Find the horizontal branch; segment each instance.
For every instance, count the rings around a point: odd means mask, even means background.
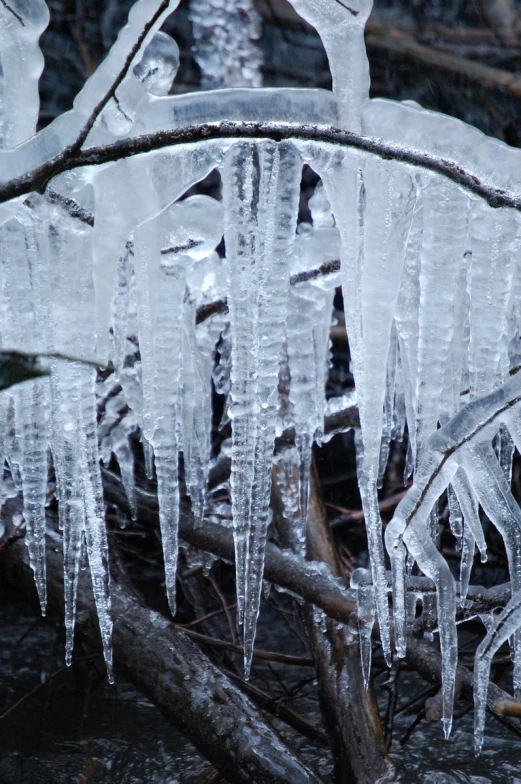
[[[79,167],[100,165],[169,147],[191,144],[198,144],[213,140],[270,139],[277,141],[288,140],[313,141],[356,150],[387,160],[393,160],[436,173],[455,183],[465,190],[482,199],[493,208],[508,207],[521,212],[521,198],[489,185],[460,166],[457,162],[426,153],[328,126],[301,125],[293,123],[224,121],[194,125],[181,128],[161,131],[115,142],[114,144],[90,148],[78,151],[74,145],[67,146],[61,153],[25,175],[10,181],[0,186],[0,203],[36,191],[42,191],[50,180],[59,174]]]

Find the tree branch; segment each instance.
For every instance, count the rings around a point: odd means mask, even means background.
[[[114,615],[113,644],[115,664],[154,704],[174,726],[189,738],[203,755],[232,783],[249,784],[253,781],[263,784],[315,784],[320,780],[316,773],[298,758],[235,685],[202,652],[181,630],[158,613],[139,603],[116,574],[111,586],[112,606]],[[52,546],[48,548],[47,559],[48,590],[51,610],[61,617],[63,612],[63,565],[60,536],[54,534]],[[89,647],[99,649],[97,615],[91,592],[85,584],[78,593],[77,632]],[[32,571],[29,566],[27,549],[23,541],[17,541],[7,552],[12,579],[34,592]]]
[[[203,124],[153,133],[119,141],[109,145],[78,150],[75,143],[67,147],[58,155],[26,174],[0,186],[0,203],[32,192],[41,191],[51,179],[61,173],[80,167],[104,164],[156,150],[180,145],[195,144],[218,139],[229,140],[250,139],[295,140],[307,142],[314,141],[358,150],[385,160],[393,160],[441,175],[484,201],[493,208],[508,207],[521,212],[521,197],[512,195],[502,189],[491,186],[460,166],[457,162],[350,132],[325,126],[310,126],[286,123],[224,121]]]

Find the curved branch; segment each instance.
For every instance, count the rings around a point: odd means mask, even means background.
[[[307,142],[313,141],[357,150],[387,160],[393,160],[441,175],[484,201],[493,208],[508,207],[521,212],[521,197],[509,194],[505,190],[491,186],[463,168],[455,161],[437,157],[424,152],[409,149],[371,137],[366,137],[347,131],[324,126],[310,126],[291,123],[249,122],[224,121],[202,124],[148,134],[107,145],[78,151],[76,143],[68,146],[59,154],[27,174],[0,186],[0,203],[19,197],[33,191],[41,191],[51,179],[59,174],[79,167],[100,165],[168,147],[191,144],[198,144],[217,139],[228,140],[251,139],[293,140]]]

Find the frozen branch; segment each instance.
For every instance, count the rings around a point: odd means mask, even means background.
[[[311,141],[358,150],[385,160],[394,160],[421,169],[436,173],[455,183],[468,192],[480,198],[492,208],[508,207],[521,212],[521,198],[489,185],[463,168],[455,161],[436,157],[424,152],[327,126],[308,126],[291,123],[249,122],[224,121],[191,126],[148,134],[120,141],[110,145],[78,150],[75,142],[60,153],[28,173],[0,186],[0,203],[36,191],[41,191],[51,179],[59,174],[79,167],[99,165],[168,147],[190,144],[198,144],[217,139],[229,140],[248,139],[297,140],[307,142]]]

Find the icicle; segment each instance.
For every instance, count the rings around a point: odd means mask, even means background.
[[[305,556],[306,531],[301,518],[301,501],[299,493],[299,474],[300,460],[298,451],[294,446],[283,450],[274,460],[274,478],[279,492],[282,505],[282,512],[284,519],[288,524],[287,533],[282,543],[283,547],[290,547],[295,552],[303,557]]]
[[[418,362],[416,382],[417,410],[417,460],[421,460],[422,452],[430,435],[435,431],[438,423],[440,399],[443,388],[443,377],[439,369],[444,368],[447,361],[453,332],[454,316],[454,294],[467,246],[466,237],[468,196],[455,186],[439,177],[427,181],[422,194],[423,206],[423,242],[421,251]]]
[[[357,569],[351,574],[350,587],[356,589],[357,605],[357,615],[360,638],[360,645],[364,685],[366,689],[369,687],[372,652],[372,632],[375,620],[375,601],[374,590],[371,580],[371,573],[365,569]]]
[[[383,481],[389,457],[393,428],[394,411],[396,392],[396,382],[398,355],[397,337],[395,328],[393,324],[388,361],[385,398],[384,403],[382,432],[380,448],[377,485],[379,489],[383,486]]]
[[[474,200],[472,207],[471,237],[472,251],[469,280],[470,310],[470,327],[469,364],[471,399],[487,394],[499,383],[504,380],[496,377],[500,360],[515,259],[513,254],[508,252],[517,228],[516,214],[511,210],[492,210],[487,206]]]
[[[178,542],[177,535],[179,512],[178,457],[179,449],[179,437],[177,415],[179,405],[182,341],[182,304],[184,295],[187,261],[182,255],[179,260],[173,253],[173,259],[162,265],[161,248],[166,247],[165,236],[168,230],[166,215],[143,225],[134,235],[136,273],[139,316],[139,341],[142,365],[143,403],[143,429],[146,440],[153,446],[157,479],[161,534],[165,566],[166,590],[171,613],[175,616]]]
[[[112,625],[109,583],[108,554],[108,545],[105,524],[105,510],[99,462],[100,458],[98,445],[95,391],[95,371],[82,367],[81,400],[81,416],[78,424],[81,430],[80,445],[80,452],[77,458],[83,489],[85,508],[85,532],[86,548],[101,636],[109,681],[113,683],[112,664],[112,649],[111,645]]]
[[[474,742],[476,754],[482,750],[484,735],[485,717],[490,669],[493,657],[497,651],[511,636],[516,634],[521,624],[521,597],[516,593],[491,626],[476,651],[474,671]]]
[[[182,444],[186,484],[196,522],[201,522],[203,517],[211,448],[212,414],[211,381],[216,343],[226,320],[221,314],[215,314],[196,327],[196,306],[225,298],[226,264],[214,253],[194,266],[188,277],[188,288],[191,293],[184,303],[182,398]]]
[[[475,550],[475,540],[467,525],[463,530],[461,546],[460,582],[460,605],[465,606],[473,563]]]
[[[487,547],[481,522],[479,517],[478,504],[475,491],[472,488],[466,475],[463,470],[458,470],[455,475],[452,481],[452,487],[455,493],[457,501],[464,516],[464,524],[476,543],[481,555],[482,563],[486,562],[487,556]]]
[[[326,377],[327,368],[326,364],[334,291],[337,280],[337,275],[330,275],[323,279],[296,282],[291,288],[288,300],[288,315],[286,323],[287,347],[291,380],[289,394],[296,434],[295,438],[298,455],[300,508],[299,524],[305,529],[307,517],[311,463],[311,450],[314,438],[323,434]],[[302,271],[335,260],[339,254],[339,237],[323,187],[320,182],[309,204],[314,224],[301,223],[298,228],[292,272],[295,277]],[[301,318],[304,311],[307,318]]]
[[[265,539],[268,520],[272,457],[277,413],[277,385],[292,254],[300,189],[301,161],[292,144],[240,142],[230,148],[223,173],[223,189],[225,209],[225,238],[229,270],[229,299],[232,345],[232,460],[231,483],[236,555],[238,618],[244,625],[245,671],[249,673],[261,589]]]
[[[376,489],[377,485],[388,359],[395,309],[415,200],[413,185],[407,169],[379,161],[367,161],[359,176],[358,189],[354,189],[353,159],[348,156],[321,172],[342,238],[342,280],[347,329],[358,395],[364,452],[359,482],[364,509],[383,646],[386,657],[390,657],[390,641],[386,630],[388,617],[387,592],[381,534],[381,526]],[[358,237],[356,244],[352,237]]]
[[[85,542],[108,674],[112,679],[111,629],[107,536],[105,526],[105,512],[100,470],[94,370],[86,365],[54,362],[52,377],[52,450],[56,473],[60,520],[64,534],[64,583],[66,618],[66,662],[71,662],[79,563],[83,536]],[[91,360],[94,349],[94,291],[90,266],[84,262],[91,254],[92,229],[89,225],[71,218],[56,205],[49,212],[49,239],[53,264],[49,265],[52,309],[52,325],[55,349],[67,354],[79,355]],[[75,303],[75,330],[68,327],[71,301]]]

